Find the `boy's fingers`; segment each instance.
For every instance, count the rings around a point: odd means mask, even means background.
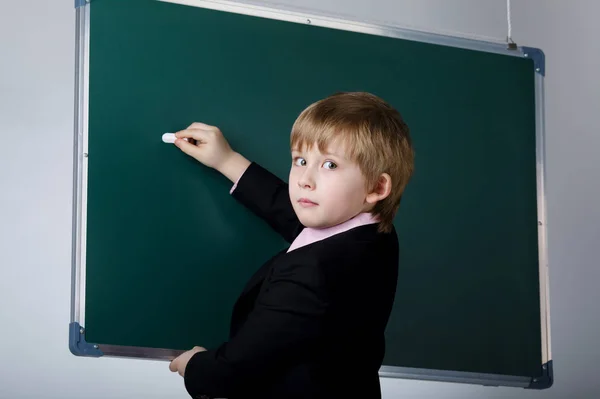
[[[177,364],[176,363],[178,359],[177,357],[176,359],[172,360],[169,365],[169,370],[172,372],[174,372],[178,370]]]
[[[207,139],[211,133],[211,131],[204,130],[198,129],[184,129],[186,130],[179,131],[175,133],[176,138],[192,138],[198,141],[207,141]]]
[[[182,139],[177,139],[174,143],[178,148],[188,155],[192,156],[197,153],[198,149],[199,150],[197,146],[186,141]]]
[[[185,129],[175,133],[176,138],[192,138],[193,133],[194,135],[194,130],[192,129]]]

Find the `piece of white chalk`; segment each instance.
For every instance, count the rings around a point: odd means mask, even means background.
[[[172,144],[175,142],[176,138],[175,134],[173,133],[164,133],[162,136],[162,140],[164,143],[168,143]],[[185,138],[182,140],[188,141],[190,141],[186,138]]]
[[[174,133],[164,133],[162,136],[162,140],[164,143],[168,143],[172,144],[175,142],[176,138]]]

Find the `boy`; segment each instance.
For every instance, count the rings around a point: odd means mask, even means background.
[[[383,360],[385,343],[384,334],[395,295],[398,263],[398,243],[393,221],[403,192],[412,174],[414,155],[408,128],[397,111],[379,98],[369,93],[340,93],[316,102],[303,111],[293,125],[291,136],[292,162],[288,185],[260,166],[232,150],[218,128],[197,122],[176,134],[176,147],[205,165],[214,168],[234,182],[231,195],[262,218],[291,244],[263,265],[248,282],[233,309],[229,341],[211,351],[197,346],[171,362],[170,370],[179,372],[190,395],[195,398],[221,397],[234,398],[381,398],[378,372]],[[184,138],[197,140],[188,143]]]

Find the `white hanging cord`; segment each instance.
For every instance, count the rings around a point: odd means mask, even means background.
[[[511,1],[507,0],[507,20],[508,28],[507,41],[509,48],[515,48],[516,50],[516,45],[512,38],[512,30],[511,9]]]

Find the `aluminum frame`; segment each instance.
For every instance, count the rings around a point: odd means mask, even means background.
[[[86,343],[84,338],[85,312],[87,181],[89,74],[90,3],[86,0],[84,4],[76,6],[75,116],[74,124],[73,171],[72,273],[70,349],[76,355],[140,358],[169,361],[183,352],[177,350],[109,345],[94,345]],[[267,7],[221,0],[157,0],[160,1],[297,23],[442,45],[518,57],[529,57],[528,51],[535,50],[541,53],[539,49],[520,47],[509,49],[506,43],[488,41],[348,20],[325,15],[317,15],[302,11]],[[544,77],[539,67],[531,71],[535,76],[537,200],[538,221],[539,269],[542,358],[542,367],[551,380],[542,384],[542,389],[552,384],[548,261],[547,252],[545,147],[544,92]],[[453,382],[499,386],[529,387],[539,381],[525,377],[398,367],[382,366],[380,370],[381,377]]]

